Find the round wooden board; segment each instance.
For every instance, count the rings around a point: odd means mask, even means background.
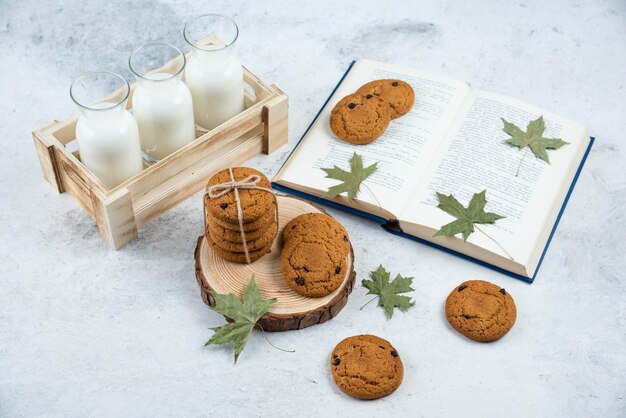
[[[296,293],[284,282],[280,266],[281,233],[283,227],[292,219],[301,214],[319,212],[326,213],[323,209],[311,203],[295,197],[278,195],[279,231],[270,253],[249,265],[230,262],[223,259],[214,253],[203,236],[199,237],[195,253],[196,278],[200,288],[202,298],[207,305],[213,306],[215,302],[210,292],[221,294],[233,293],[241,298],[243,290],[253,274],[264,299],[277,298],[277,302],[272,307],[259,321],[259,325],[266,331],[284,331],[304,328],[327,321],[337,315],[346,304],[355,281],[354,256],[352,248],[347,258],[348,267],[344,280],[339,288],[329,295],[321,298],[307,298]]]

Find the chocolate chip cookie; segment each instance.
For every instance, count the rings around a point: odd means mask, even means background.
[[[243,222],[247,224],[255,221],[267,214],[274,202],[274,196],[270,191],[240,188],[238,189],[239,194],[240,204],[243,216]],[[238,226],[238,214],[234,191],[231,190],[221,196],[216,198],[208,198],[208,192],[205,196],[205,204],[208,214],[217,220]],[[234,167],[233,172],[235,181],[240,181],[251,175],[256,175],[261,177],[256,186],[271,189],[271,184],[267,177],[262,173],[252,168],[244,167]],[[207,185],[207,192],[209,187],[232,181],[228,168],[217,173],[211,177]]]
[[[247,263],[246,257],[244,252],[232,252],[224,249],[217,245],[208,233],[205,237],[211,248],[218,256],[224,259],[232,262],[241,263]],[[271,251],[273,241],[266,246],[258,250],[251,251],[247,252],[252,263]]]
[[[208,222],[206,234],[211,233],[215,237],[221,237],[223,240],[235,243],[242,243],[241,231],[235,230],[226,229],[216,224],[212,219]],[[275,220],[268,225],[268,226],[258,229],[251,231],[245,231],[245,236],[247,241],[255,240],[261,237],[268,230],[266,229],[277,225]]]
[[[402,362],[397,350],[386,340],[373,335],[358,335],[344,339],[338,344],[333,351],[330,358],[331,373],[336,384],[344,393],[355,398],[369,400],[381,398],[394,392],[402,383],[404,371]]]
[[[270,210],[255,221],[243,223],[243,231],[249,232],[261,230],[267,228],[271,223],[276,222],[277,214],[277,208],[275,203],[271,205]],[[213,217],[209,213],[207,223],[211,226],[218,226],[224,229],[235,232],[240,235],[240,227],[238,222],[232,223],[223,221]]]
[[[246,242],[248,251],[255,251],[267,246],[267,245],[272,243],[277,233],[277,223],[272,223],[268,228],[264,229],[262,234],[257,238],[251,238],[246,232]],[[209,234],[213,242],[218,246],[227,251],[234,252],[244,252],[243,242],[233,242],[229,241],[209,228]],[[241,239],[241,233],[238,237]]]
[[[373,95],[382,99],[389,105],[391,118],[394,119],[408,113],[414,104],[415,96],[413,88],[407,83],[401,80],[393,79],[382,79],[369,82],[358,89],[356,93],[362,96]]]
[[[390,112],[391,108],[388,103],[379,97],[372,94],[363,95],[355,93],[345,97],[338,102],[333,109],[330,116],[330,127],[333,133],[339,138],[353,144],[367,144],[371,142],[382,135],[388,126],[391,119]]]
[[[345,278],[347,269],[346,258],[347,254],[339,247],[319,237],[310,235],[291,238],[283,247],[281,251],[281,270],[285,281],[296,293],[309,297],[323,297],[335,291],[341,284]]]
[[[291,220],[284,228],[282,233],[283,243],[281,254],[281,271],[286,282],[296,293],[309,297],[323,297],[335,291],[342,283],[346,275],[347,264],[346,260],[351,247],[346,230],[341,224],[326,214],[317,213],[315,214],[303,214]]]
[[[334,243],[344,249],[346,256],[350,249],[350,243],[348,233],[343,225],[327,214],[321,213],[308,213],[296,217],[287,223],[283,229],[282,234],[283,242],[288,242],[292,236],[301,236],[313,232],[321,238]]]
[[[455,330],[469,338],[477,341],[488,342],[497,340],[505,335],[513,326],[516,320],[516,306],[512,297],[505,289],[489,282],[478,280],[464,282],[453,290],[448,297],[445,306],[445,312],[447,320]]]

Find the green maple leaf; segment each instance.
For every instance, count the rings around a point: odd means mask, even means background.
[[[363,279],[361,284],[369,290],[367,294],[374,294],[379,295],[379,299],[378,306],[383,307],[389,320],[393,316],[394,308],[398,308],[404,312],[414,305],[414,303],[409,296],[397,295],[400,293],[406,293],[414,290],[411,286],[413,279],[412,277],[402,277],[399,273],[390,283],[390,273],[386,271],[381,264],[377,270],[370,272],[371,280]]]
[[[545,130],[545,124],[542,116],[528,123],[526,133],[514,124],[507,121],[504,118],[500,118],[504,124],[503,131],[512,137],[506,140],[505,143],[519,148],[520,150],[529,147],[535,156],[550,164],[549,159],[546,149],[557,149],[568,143],[558,138],[546,138],[542,136]]]
[[[504,216],[489,212],[484,211],[486,203],[486,192],[484,189],[482,192],[474,194],[467,208],[466,208],[451,194],[447,196],[437,192],[437,196],[439,203],[437,207],[458,219],[441,227],[433,236],[453,236],[461,232],[465,242],[469,236],[474,230],[474,224],[493,224],[496,220],[504,218]]]
[[[243,303],[233,294],[222,295],[218,294],[212,294],[215,300],[215,305],[211,309],[231,319],[233,322],[220,327],[210,328],[215,332],[205,345],[206,346],[215,344],[218,345],[229,344],[233,345],[235,349],[234,358],[236,363],[240,354],[243,350],[247,343],[250,335],[257,322],[269,309],[277,300],[276,298],[266,300],[262,299],[259,287],[258,288],[253,275],[249,284],[244,288],[243,295]]]
[[[377,170],[377,162],[369,166],[364,168],[363,165],[362,157],[355,152],[349,161],[350,165],[351,171],[346,171],[336,166],[336,165],[332,168],[320,168],[327,174],[325,178],[330,178],[343,181],[340,184],[330,187],[327,192],[329,196],[334,197],[342,193],[347,192],[348,199],[355,199],[360,191],[360,186],[363,181]]]

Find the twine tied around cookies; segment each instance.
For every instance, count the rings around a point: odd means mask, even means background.
[[[250,264],[250,260],[249,251],[245,234],[243,222],[243,211],[241,207],[241,202],[239,193],[239,189],[260,190],[268,192],[272,194],[276,203],[276,193],[270,188],[263,187],[258,185],[259,181],[261,180],[261,176],[254,174],[248,176],[241,180],[237,181],[235,178],[233,168],[229,166],[230,181],[217,184],[209,187],[205,195],[212,199],[218,198],[232,191],[234,192],[235,201],[237,210],[237,216],[244,252],[247,264]],[[205,213],[205,223],[206,221],[206,211]]]

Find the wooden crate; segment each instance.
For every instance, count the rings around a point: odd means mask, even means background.
[[[203,188],[212,174],[226,167],[239,165],[261,152],[268,154],[288,142],[288,97],[275,85],[267,86],[244,67],[244,81],[251,90],[245,88],[245,110],[241,113],[209,132],[196,131],[196,140],[155,164],[147,167],[140,173],[110,190],[81,163],[79,153],[70,151],[67,146],[75,140],[75,131],[78,115],[64,122],[55,121],[47,126],[33,132],[34,143],[45,180],[56,188],[59,193],[68,192],[95,220],[102,236],[116,250],[138,236],[138,228],[183,201]],[[131,92],[127,107],[132,109],[132,95],[137,83],[131,85]],[[165,65],[161,70],[173,66],[173,62]],[[120,92],[113,92],[109,97],[113,97]]]

